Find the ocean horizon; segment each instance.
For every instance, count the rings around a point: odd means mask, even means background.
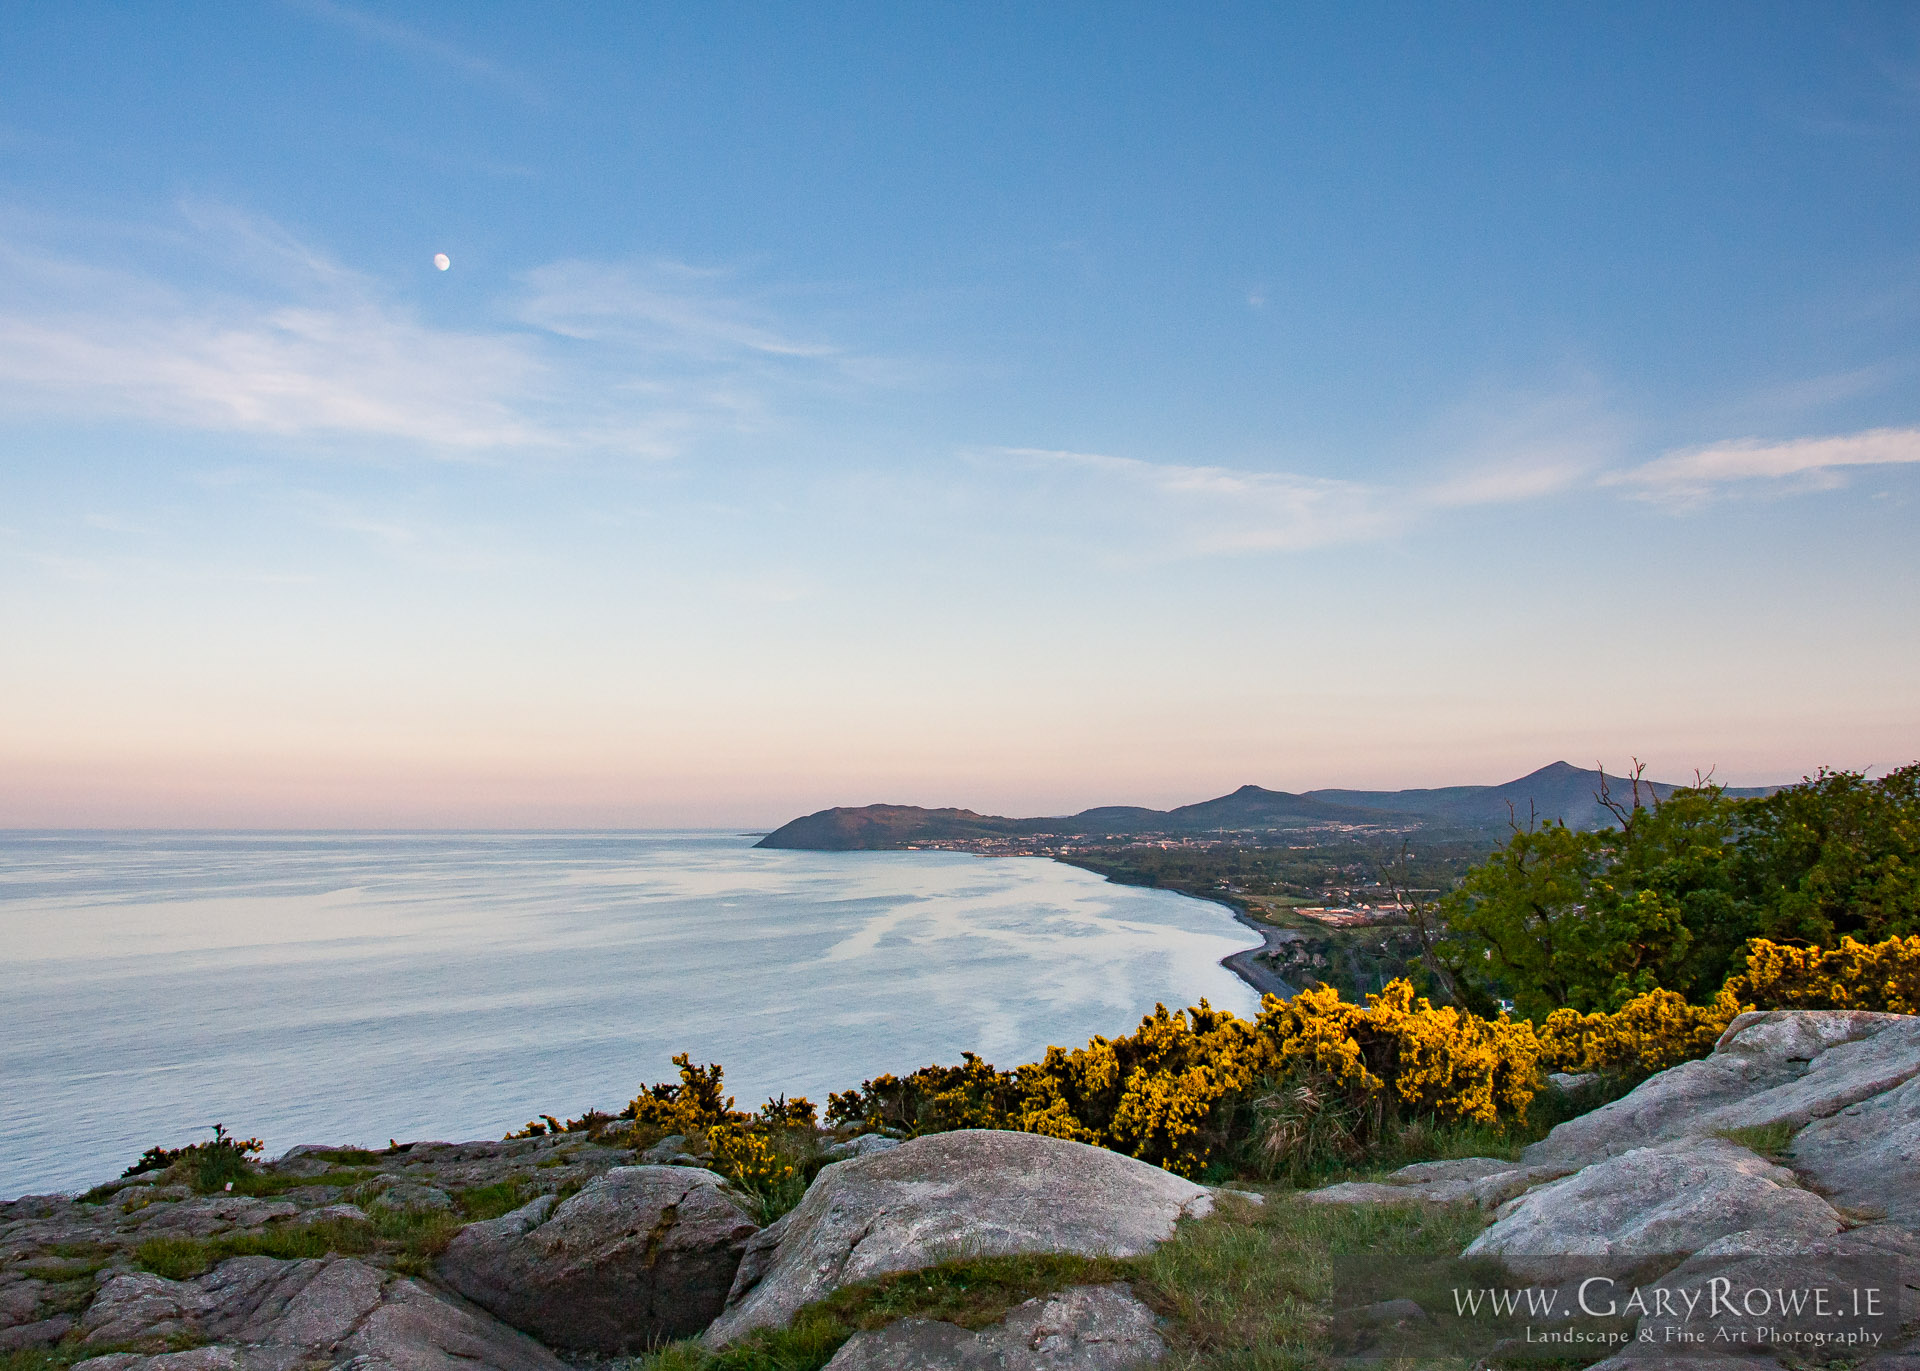
[[[620,1108],[643,1084],[673,1078],[676,1051],[725,1066],[727,1090],[748,1109],[777,1093],[813,1098],[973,1050],[1003,1068],[1131,1027],[1157,1003],[1253,1010],[1258,997],[1218,960],[1259,942],[1221,905],[1170,892],[1111,884],[1097,874],[1043,859],[936,852],[803,852],[754,849],[755,835],[730,830],[385,832],[15,831],[0,834],[0,1048],[0,1197],[83,1188],[115,1176],[147,1147],[205,1139],[216,1122],[276,1153],[296,1144],[497,1137],[538,1115]]]

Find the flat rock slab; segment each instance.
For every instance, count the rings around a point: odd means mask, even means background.
[[[560,1349],[613,1355],[645,1350],[663,1341],[699,1333],[722,1310],[748,1241],[760,1227],[715,1173],[689,1167],[647,1165],[612,1169],[562,1203],[547,1195],[507,1215],[462,1229],[436,1266],[451,1287],[506,1322]]]
[[[1834,1201],[1860,1213],[1869,1213],[1920,1231],[1920,1078],[1851,1106],[1800,1131],[1792,1140],[1789,1157],[1793,1166]]]
[[[827,1366],[827,1371],[1125,1371],[1161,1360],[1167,1348],[1156,1330],[1155,1316],[1124,1284],[1073,1287],[1026,1302],[1012,1310],[1001,1323],[975,1333],[947,1323],[920,1319],[903,1319],[881,1330],[858,1333],[842,1346]]]
[[[1346,1204],[1470,1203],[1491,1210],[1533,1187],[1568,1174],[1574,1168],[1562,1163],[1522,1164],[1484,1157],[1412,1164],[1377,1182],[1345,1182],[1307,1192],[1301,1197],[1311,1203]]]
[[[1899,1085],[1920,1074],[1920,1020],[1910,1016],[1849,1011],[1773,1011],[1742,1015],[1731,1023],[1710,1056],[1660,1072],[1623,1098],[1562,1124],[1522,1154],[1527,1162],[1583,1165],[1660,1141],[1785,1122],[1797,1128]]]
[[[359,1371],[563,1371],[562,1365],[542,1346],[475,1309],[420,1285],[351,1259],[284,1261],[262,1257],[233,1258],[194,1281],[170,1281],[144,1272],[108,1280],[80,1323],[84,1344],[150,1345],[149,1354],[116,1352],[82,1362],[91,1371],[281,1371],[350,1364]],[[210,1345],[173,1353],[158,1350],[168,1339],[181,1336],[211,1339]]]
[[[1843,1227],[1841,1217],[1820,1197],[1795,1186],[1792,1173],[1722,1139],[1688,1139],[1622,1153],[1560,1180],[1541,1185],[1502,1206],[1499,1218],[1468,1247],[1464,1255],[1530,1259],[1529,1265],[1545,1269],[1557,1258],[1619,1258],[1632,1260],[1692,1254],[1733,1233],[1749,1233],[1789,1242],[1812,1242],[1831,1237]]]
[[[721,1315],[704,1336],[709,1347],[721,1347],[758,1327],[785,1326],[799,1309],[848,1283],[966,1257],[1022,1253],[1054,1253],[1124,1257],[1141,1255],[1171,1236],[1178,1219],[1210,1213],[1214,1200],[1208,1189],[1146,1163],[1103,1149],[1035,1134],[988,1130],[965,1130],[921,1137],[892,1150],[832,1164],[821,1172],[798,1207],[752,1240]]]

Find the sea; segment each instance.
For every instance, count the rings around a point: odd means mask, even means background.
[[[499,1137],[541,1115],[618,1109],[649,1082],[674,1079],[673,1054],[723,1065],[727,1090],[747,1109],[776,1094],[812,1098],[974,1051],[1002,1068],[1038,1059],[1046,1048],[1128,1031],[1157,1003],[1255,1010],[1257,997],[1218,961],[1259,941],[1217,903],[1124,885],[1055,861],[937,852],[822,853],[756,849],[754,834],[703,832],[554,833],[0,833],[0,1197],[81,1190],[117,1175],[147,1147],[208,1139],[213,1125],[263,1140],[267,1157],[300,1143],[360,1145]]]

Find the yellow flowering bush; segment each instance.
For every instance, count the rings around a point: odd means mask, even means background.
[[[723,1094],[723,1068],[717,1064],[694,1066],[686,1052],[671,1059],[679,1071],[679,1082],[648,1085],[622,1112],[621,1117],[633,1120],[637,1127],[661,1134],[695,1135],[715,1124],[739,1122],[748,1117],[733,1109],[734,1099]]]
[[[1549,1015],[1539,1030],[1543,1064],[1564,1071],[1648,1074],[1706,1055],[1742,1007],[1732,985],[1723,988],[1712,1002],[1703,1006],[1690,1005],[1678,993],[1659,989],[1637,996],[1612,1013],[1581,1014],[1573,1009],[1559,1009]]]
[[[1756,939],[1748,948],[1747,969],[1702,1006],[1664,988],[1642,993],[1611,1012],[1552,1011],[1538,1024],[1433,1005],[1401,979],[1356,1005],[1328,986],[1308,989],[1285,1001],[1269,995],[1251,1021],[1202,1003],[1178,1012],[1158,1004],[1134,1032],[1072,1049],[1049,1047],[1041,1061],[1004,1073],[971,1052],[956,1066],[927,1066],[902,1077],[883,1075],[830,1097],[827,1120],[838,1126],[915,1135],[965,1128],[1015,1129],[1106,1147],[1193,1177],[1231,1158],[1263,1157],[1270,1175],[1286,1151],[1360,1155],[1397,1125],[1418,1122],[1494,1125],[1525,1120],[1543,1070],[1598,1071],[1618,1077],[1646,1074],[1706,1055],[1739,1012],[1754,1008],[1849,1008],[1920,1013],[1920,937],[1897,937],[1869,945],[1845,937],[1836,949],[1794,948]],[[816,1110],[806,1099],[773,1099],[755,1116],[735,1111],[718,1065],[697,1067],[682,1053],[677,1083],[649,1086],[622,1113],[642,1128],[706,1137],[715,1168],[758,1195],[800,1186],[794,1155],[806,1161]],[[589,1121],[549,1122],[529,1130],[571,1131]]]
[[[1728,983],[1730,988],[1759,1008],[1824,1008],[1865,1010],[1912,1014],[1920,1012],[1920,936],[1894,937],[1870,945],[1843,935],[1837,948],[1795,948],[1758,939],[1751,945],[1745,974]]]
[[[750,1191],[763,1193],[795,1177],[795,1167],[776,1152],[765,1133],[752,1130],[738,1123],[723,1123],[710,1126],[706,1133],[712,1168]]]

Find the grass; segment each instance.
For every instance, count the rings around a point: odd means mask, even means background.
[[[1319,1366],[1335,1299],[1333,1258],[1337,1255],[1453,1256],[1484,1227],[1487,1218],[1473,1206],[1319,1205],[1279,1192],[1261,1207],[1227,1201],[1213,1219],[1182,1225],[1174,1238],[1143,1260],[1135,1292],[1169,1320],[1164,1333],[1171,1347],[1166,1371],[1271,1371]]]
[[[248,1173],[234,1181],[233,1193],[253,1197],[268,1197],[283,1194],[289,1191],[319,1186],[348,1187],[360,1184],[379,1173],[371,1169],[347,1169],[331,1171],[317,1176],[304,1177],[281,1174]]]
[[[469,1221],[483,1221],[499,1217],[524,1205],[534,1197],[534,1189],[521,1177],[512,1177],[506,1180],[483,1186],[470,1187],[454,1193],[453,1199],[462,1217]]]
[[[207,1239],[185,1238],[152,1238],[136,1246],[133,1253],[135,1265],[162,1277],[179,1280],[192,1279],[231,1257],[256,1255],[285,1259],[320,1258],[331,1254],[362,1255],[376,1250],[377,1225],[353,1220],[322,1220],[271,1226],[262,1232]]]
[[[373,1221],[373,1228],[383,1250],[389,1252],[391,1269],[406,1275],[425,1275],[430,1273],[434,1262],[468,1220],[449,1210],[418,1209],[414,1210],[382,1210]]]
[[[1748,1149],[1763,1157],[1776,1158],[1784,1155],[1792,1138],[1798,1130],[1794,1125],[1785,1121],[1776,1121],[1776,1123],[1716,1131],[1716,1135]]]

